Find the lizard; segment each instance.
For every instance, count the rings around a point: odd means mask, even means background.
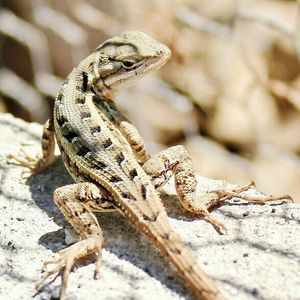
[[[257,199],[240,193],[249,189],[251,185],[229,190],[212,191],[205,196],[197,200],[196,189],[196,177],[190,156],[186,149],[180,145],[171,147],[154,156],[150,155],[142,138],[138,131],[122,113],[117,106],[114,100],[116,93],[122,88],[151,71],[156,70],[168,61],[171,55],[169,48],[141,32],[128,31],[105,41],[92,53],[73,69],[63,84],[55,100],[53,113],[44,126],[41,144],[41,156],[33,158],[23,151],[23,157],[9,155],[9,162],[25,166],[30,175],[37,174],[52,164],[55,158],[54,151],[57,142],[64,163],[75,183],[54,190],[54,201],[67,220],[82,239],[57,253],[57,257],[44,262],[45,273],[37,284],[37,291],[41,289],[47,279],[55,274],[61,274],[62,279],[60,299],[65,299],[68,278],[74,265],[79,261],[86,259],[92,255],[95,261],[95,277],[98,277],[101,263],[101,251],[104,239],[103,234],[95,213],[116,210],[126,217],[128,221],[158,247],[177,270],[199,299],[214,300],[225,299],[213,281],[198,265],[196,260],[169,224],[166,212],[157,190],[173,176],[179,199],[187,210],[195,215],[204,217],[216,227],[225,230],[225,225],[210,215],[211,208],[227,199],[238,197],[247,201],[262,203],[275,200],[291,199],[287,196],[277,197],[273,196]],[[48,265],[54,266],[50,271]]]

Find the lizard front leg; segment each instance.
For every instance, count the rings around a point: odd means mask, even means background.
[[[139,163],[142,164],[149,160],[150,156],[146,148],[145,143],[143,139],[134,125],[125,120],[121,121],[118,127],[119,129],[130,145]]]
[[[116,105],[114,101],[109,101],[103,102],[100,97],[100,102],[95,102],[96,106],[105,113],[106,117],[117,127],[124,137],[129,144],[138,162],[142,165],[150,158],[150,154],[148,152],[144,141],[137,129],[123,114]]]
[[[53,163],[55,158],[54,154],[55,146],[55,134],[54,130],[53,117],[52,117],[44,124],[43,131],[41,143],[42,152],[41,156],[33,157],[26,153],[22,147],[19,155],[13,155],[11,154],[7,156],[7,161],[10,163],[22,166],[29,168],[21,173],[23,177],[26,177],[27,175],[36,174],[40,172],[49,166]]]
[[[76,233],[80,235],[81,240],[65,249],[58,252],[58,257],[47,261],[43,264],[45,269],[48,265],[54,265],[54,268],[46,272],[46,273],[36,285],[37,290],[40,290],[44,282],[52,275],[62,273],[62,285],[60,293],[60,300],[64,299],[68,278],[73,266],[80,260],[91,255],[95,255],[95,263],[96,265],[94,278],[98,277],[101,261],[101,251],[103,243],[103,236],[102,231],[95,216],[92,211],[100,211],[111,208],[102,196],[98,187],[91,183],[80,183],[69,185],[56,189],[54,193],[54,201],[67,220],[72,226]]]
[[[178,196],[183,206],[189,211],[197,215],[204,216],[214,225],[221,229],[226,230],[225,226],[219,221],[211,216],[208,210],[224,201],[235,197],[253,203],[263,203],[271,201],[284,200],[291,200],[291,197],[287,195],[283,196],[269,196],[259,198],[247,195],[241,193],[247,190],[253,186],[252,184],[228,190],[227,188],[209,192],[202,196],[197,196],[196,191],[197,183],[194,169],[188,151],[182,146],[175,146],[169,148],[148,160],[143,166],[143,168],[152,179],[152,181],[156,188],[162,186],[173,174],[175,177],[175,183]]]

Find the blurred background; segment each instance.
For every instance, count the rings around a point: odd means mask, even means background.
[[[152,154],[172,145],[183,144],[191,153],[197,173],[216,179],[224,179],[232,183],[245,184],[252,180],[256,182],[258,189],[270,194],[290,194],[300,203],[300,63],[300,25],[299,18],[300,6],[296,1],[230,0],[88,0],[0,0],[0,112],[9,112],[27,121],[44,123],[52,109],[54,98],[63,80],[75,65],[107,38],[126,30],[140,30],[166,44],[172,51],[171,61],[158,72],[143,79],[118,96],[117,102],[128,117],[139,129]]]

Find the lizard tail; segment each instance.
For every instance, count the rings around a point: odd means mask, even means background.
[[[167,257],[183,278],[190,286],[196,294],[198,299],[207,300],[223,300],[225,299],[216,287],[214,282],[201,270],[192,254],[173,230],[166,224],[165,219],[162,223],[157,220],[148,227],[143,230],[146,235],[155,243],[163,254]]]

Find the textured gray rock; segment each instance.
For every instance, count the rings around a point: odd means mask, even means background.
[[[238,205],[233,201],[215,210],[212,214],[226,224],[228,231],[227,235],[220,234],[207,222],[201,218],[193,218],[183,210],[174,195],[174,187],[170,183],[166,188],[163,197],[172,225],[197,258],[201,267],[215,279],[218,286],[229,299],[300,299],[300,206],[293,204],[250,205],[246,204]],[[40,277],[42,264],[45,259],[53,257],[57,251],[65,247],[63,226],[67,224],[52,201],[52,195],[55,188],[72,182],[59,159],[49,169],[25,182],[20,177],[22,168],[6,164],[6,154],[17,153],[20,145],[28,143],[28,148],[37,151],[41,132],[41,125],[29,124],[8,115],[1,115],[0,120],[0,173],[1,183],[0,206],[1,210],[0,219],[0,299],[32,299],[35,292],[34,287],[35,281]],[[193,295],[189,291],[175,271],[158,251],[138,232],[127,223],[125,219],[116,213],[98,215],[106,239],[100,280],[93,280],[93,263],[81,267],[71,274],[66,299],[193,299]],[[59,278],[43,290],[35,299],[54,299],[58,296],[60,280]],[[199,190],[215,189],[221,186],[222,182],[199,177]]]

